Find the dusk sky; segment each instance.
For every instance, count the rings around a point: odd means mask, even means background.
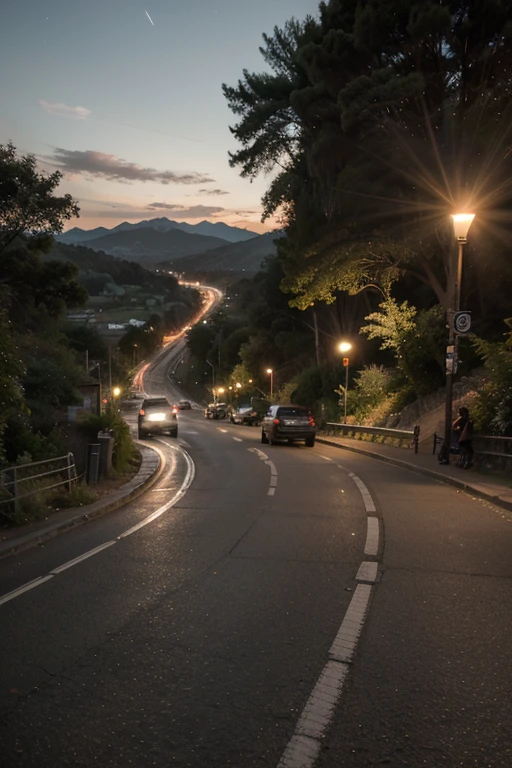
[[[11,0],[3,10],[0,32],[0,98],[0,144],[11,140],[22,154],[34,153],[47,171],[57,167],[66,175],[58,192],[69,192],[80,202],[81,216],[65,225],[87,229],[160,216],[194,224],[206,218],[258,231],[273,228],[275,221],[260,225],[261,199],[269,180],[262,177],[251,184],[228,166],[228,151],[239,148],[228,129],[236,121],[222,94],[221,83],[235,85],[244,68],[258,72],[266,70],[259,49],[264,34],[293,17],[301,20],[308,14],[317,15],[318,0],[60,0]]]

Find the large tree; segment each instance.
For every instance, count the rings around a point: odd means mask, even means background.
[[[62,232],[64,221],[78,215],[78,206],[69,194],[57,198],[54,193],[62,178],[62,174],[58,171],[48,174],[39,172],[35,155],[20,156],[10,141],[7,145],[0,145],[0,254],[19,236],[42,237]]]
[[[454,283],[455,249],[448,216],[455,206],[476,206],[478,217],[471,233],[477,249],[498,254],[495,264],[486,263],[486,275],[506,276],[498,262],[508,235],[507,211],[511,201],[511,170],[512,8],[507,0],[458,0],[412,4],[404,0],[369,0],[363,4],[350,0],[331,0],[320,5],[319,22],[309,21],[291,41],[293,67],[288,74],[287,130],[246,97],[239,82],[237,106],[231,93],[230,105],[241,118],[233,133],[244,142],[244,155],[234,154],[230,162],[239,165],[245,175],[268,169],[273,158],[278,172],[264,199],[265,213],[282,210],[287,237],[278,245],[286,274],[283,287],[293,295],[295,305],[305,308],[316,302],[333,302],[341,292],[355,293],[371,285],[387,290],[392,282],[405,274],[430,290],[430,302],[451,306],[450,286]],[[475,301],[491,308],[489,280],[482,280],[477,261],[468,253]],[[272,148],[287,136],[293,123],[293,151],[287,162],[267,151],[267,131],[272,127]],[[266,106],[276,105],[271,96],[279,77],[268,73],[263,80]],[[256,75],[245,75],[246,81],[259,82]],[[242,164],[250,156],[251,166]]]

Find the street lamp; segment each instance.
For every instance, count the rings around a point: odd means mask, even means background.
[[[475,214],[469,213],[458,213],[452,215],[454,234],[458,245],[457,268],[456,273],[450,256],[448,290],[452,308],[448,310],[448,320],[449,334],[446,355],[446,384],[445,417],[444,453],[439,463],[450,464],[450,451],[452,428],[453,386],[453,377],[457,370],[458,354],[458,334],[467,333],[470,328],[469,313],[460,313],[460,305],[462,280],[463,248],[467,240],[467,235]]]
[[[273,392],[273,369],[269,368],[268,368],[266,372],[270,375],[270,397],[272,400]]]
[[[344,400],[344,423],[347,424],[347,407],[348,385],[348,376],[349,364],[350,362],[349,357],[343,356],[343,364],[345,368],[345,377]],[[352,345],[348,342],[341,342],[338,347],[340,352],[345,355],[347,353],[352,349]]]

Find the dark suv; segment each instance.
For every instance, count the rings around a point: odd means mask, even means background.
[[[313,447],[315,443],[316,431],[316,424],[309,408],[291,404],[289,405],[272,405],[262,420],[262,427],[261,442],[273,444],[278,441],[285,440],[291,443],[297,440],[304,440],[307,447]]]
[[[171,405],[165,397],[147,397],[142,401],[138,417],[138,438],[141,439],[146,437],[151,434],[160,434],[167,433],[172,437],[177,438],[178,432],[177,407]]]

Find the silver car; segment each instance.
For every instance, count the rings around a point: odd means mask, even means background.
[[[262,420],[262,427],[261,442],[265,444],[273,444],[278,441],[286,440],[291,443],[297,440],[304,440],[307,447],[314,447],[316,435],[316,424],[309,408],[302,406],[290,404],[290,405],[272,405]]]

